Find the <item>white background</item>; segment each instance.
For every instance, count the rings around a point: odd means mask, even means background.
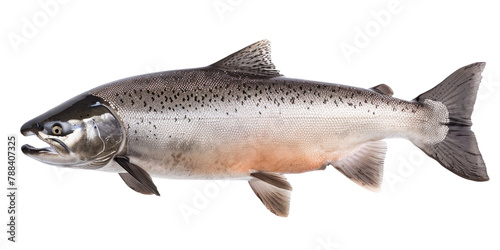
[[[101,84],[129,76],[156,71],[205,66],[249,44],[265,38],[272,41],[274,62],[285,76],[339,83],[368,88],[384,82],[392,87],[396,97],[408,100],[431,88],[459,67],[478,61],[487,63],[473,118],[475,131],[491,180],[483,183],[465,180],[446,170],[407,141],[396,139],[390,140],[385,167],[384,184],[380,193],[373,193],[357,186],[332,168],[323,171],[287,176],[294,188],[289,218],[279,218],[268,212],[244,181],[215,182],[154,179],[162,197],[144,196],[130,190],[117,175],[93,171],[62,169],[43,164],[21,155],[18,160],[18,243],[6,241],[7,206],[6,195],[0,197],[0,249],[347,249],[500,249],[500,169],[498,155],[499,131],[500,63],[499,8],[490,1],[321,1],[272,1],[222,0],[192,1],[82,1],[57,2],[48,11],[42,6],[50,0],[35,1],[3,1],[0,5],[0,81],[2,85],[2,107],[1,130],[4,134],[1,152],[6,152],[6,135],[18,134],[19,145],[27,143],[43,146],[36,138],[25,138],[19,135],[19,128],[23,123],[73,96]],[[6,169],[0,171],[0,188],[6,188]],[[348,45],[358,47],[349,57],[341,50]],[[179,210],[189,208],[197,214],[183,215]],[[36,29],[26,33],[28,22]]]

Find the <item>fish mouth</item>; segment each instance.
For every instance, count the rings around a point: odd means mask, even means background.
[[[26,155],[39,161],[42,162],[53,165],[62,165],[68,162],[68,157],[72,152],[69,148],[65,143],[58,139],[52,138],[44,138],[40,135],[40,131],[33,131],[33,129],[28,130],[21,130],[21,133],[25,136],[35,136],[42,141],[48,144],[48,147],[43,147],[39,148],[28,144],[26,144],[21,147],[21,151]]]
[[[31,136],[36,135],[39,139],[43,141],[43,139],[37,134],[44,129],[43,128],[39,123],[26,122],[21,128],[21,134],[25,136]],[[28,144],[26,144],[21,147],[21,151],[28,156],[40,154],[51,154],[55,153],[57,154],[53,148],[49,146],[50,147],[42,148],[37,148]]]
[[[28,144],[23,145],[21,148],[22,152],[28,155],[29,154],[38,154],[49,153],[60,154],[46,141],[49,144],[49,147],[41,148],[37,148]],[[61,148],[65,150],[64,154],[70,154],[71,150],[61,141],[57,139],[53,139],[51,138],[47,140],[49,140],[53,142],[58,143],[60,147]],[[41,138],[39,138],[43,141],[45,141]]]
[[[69,154],[71,152],[69,149],[61,140],[53,138],[43,138],[40,133],[43,129],[43,125],[38,122],[34,122],[33,120],[24,124],[21,128],[21,133],[25,136],[31,136],[35,135],[41,140],[49,144],[49,147],[43,148],[37,148],[28,144],[22,146],[21,151],[27,155],[44,154],[58,154],[57,150],[55,150],[52,146],[53,143],[57,143],[60,148],[64,149],[65,153]]]
[[[57,154],[57,153],[52,147],[38,148],[35,147],[28,144],[26,144],[21,147],[22,152],[27,155],[46,154]]]

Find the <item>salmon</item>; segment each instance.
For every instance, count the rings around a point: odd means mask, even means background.
[[[282,76],[271,61],[269,41],[264,40],[246,47],[207,67],[160,72],[122,79],[90,90],[33,119],[22,126],[21,131],[24,135],[35,135],[49,144],[49,148],[38,148],[28,145],[22,147],[23,152],[33,158],[52,165],[117,172],[129,187],[140,193],[160,195],[151,177],[186,179],[246,179],[255,193],[269,210],[279,216],[288,216],[292,187],[283,175],[319,170],[332,166],[353,181],[370,190],[379,190],[382,179],[387,137],[407,139],[453,173],[470,180],[485,181],[489,179],[472,127],[471,116],[485,63],[476,63],[460,68],[432,89],[409,101],[394,98],[390,87],[384,84],[366,89],[330,83],[288,78]]]

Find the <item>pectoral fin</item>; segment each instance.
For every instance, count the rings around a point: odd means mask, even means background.
[[[154,193],[150,191],[150,190],[141,183],[138,181],[131,175],[127,173],[119,173],[120,176],[127,185],[129,187],[135,191],[144,194],[146,194],[149,195]]]
[[[125,156],[118,156],[114,158],[114,159],[119,165],[125,169],[128,173],[124,173],[120,174],[120,176],[130,188],[140,193],[147,194],[154,194],[160,197],[160,194],[157,189],[150,176],[147,172],[138,166],[130,162],[129,158]]]
[[[265,172],[257,172],[250,174],[253,178],[248,181],[252,189],[257,196],[268,209],[273,213],[279,216],[283,217],[287,217],[289,212],[290,199],[291,195],[292,188],[290,184],[282,174]]]

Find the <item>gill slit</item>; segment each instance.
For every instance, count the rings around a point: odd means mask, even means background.
[[[98,126],[97,126],[95,121],[93,117],[92,119],[93,123],[93,127],[96,129],[98,136],[98,137],[101,141],[103,145],[103,147],[101,151],[94,156],[97,156],[104,152],[106,147],[105,145],[106,145],[104,141],[101,136]]]

